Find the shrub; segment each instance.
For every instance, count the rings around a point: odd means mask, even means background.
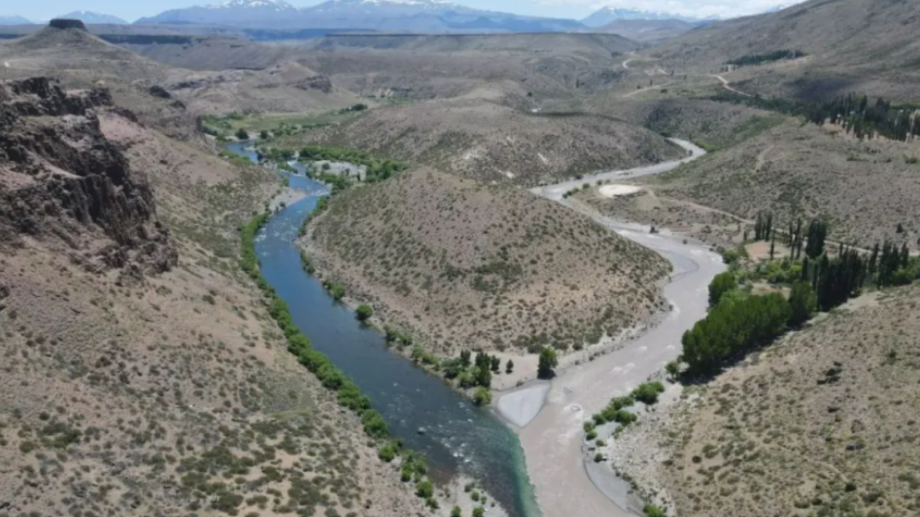
[[[634,399],[645,404],[650,405],[657,403],[659,394],[665,391],[664,385],[661,382],[655,381],[653,382],[647,382],[642,384],[633,391],[632,394]]]
[[[477,507],[473,509],[472,516],[475,517],[484,517],[485,513],[485,509],[482,507]]]
[[[644,513],[646,517],[667,517],[666,511],[654,505],[650,504],[646,504],[643,509],[643,513]]]
[[[433,485],[431,481],[427,479],[424,479],[419,481],[416,485],[416,494],[420,497],[425,499],[429,499],[433,496],[434,492]]]
[[[509,359],[506,364],[506,374],[510,374],[513,373],[514,365],[513,360]]]
[[[677,379],[680,374],[680,363],[678,360],[674,360],[667,363],[665,369],[668,375],[673,379]]]
[[[238,140],[248,140],[249,138],[249,134],[242,128],[240,128],[236,133],[235,135]]]
[[[461,507],[455,506],[451,509],[450,517],[461,517],[462,513]]]
[[[474,393],[473,398],[474,403],[478,406],[487,406],[491,404],[492,398],[492,394],[488,387],[480,386],[476,388]]]
[[[388,463],[394,460],[398,454],[399,450],[399,444],[396,442],[387,442],[380,448],[378,456],[382,460],[387,463]]]
[[[373,315],[373,311],[372,307],[366,304],[362,304],[357,308],[356,312],[356,316],[359,321],[365,322]]]
[[[341,301],[345,295],[346,291],[345,287],[341,284],[332,282],[326,282],[325,285],[326,288],[335,301]]]

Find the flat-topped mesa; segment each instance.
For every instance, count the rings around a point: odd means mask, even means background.
[[[87,29],[83,21],[76,19],[62,19],[52,19],[49,23],[49,27],[59,29],[74,29],[86,31]]]

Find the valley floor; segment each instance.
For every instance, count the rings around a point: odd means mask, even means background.
[[[598,214],[577,203],[566,200],[565,204],[589,216],[619,234],[653,250],[670,260],[674,267],[670,283],[664,289],[673,309],[658,326],[613,352],[567,369],[549,383],[541,382],[501,396],[497,403],[500,414],[524,427],[519,431],[526,455],[529,474],[536,488],[538,502],[546,515],[615,516],[630,515],[630,511],[641,511],[641,502],[629,494],[629,484],[615,477],[609,469],[593,465],[588,458],[582,424],[595,412],[604,407],[611,397],[626,394],[639,384],[661,372],[665,364],[679,355],[681,334],[705,315],[707,288],[712,278],[725,269],[721,258],[700,243],[685,243],[680,239],[647,233]],[[566,184],[539,189],[544,195],[559,200],[573,185]],[[636,170],[599,174],[604,179],[635,176]],[[661,172],[677,166],[679,162],[654,166],[654,172]],[[694,156],[702,156],[702,151],[684,142]],[[594,184],[599,178],[592,177],[581,181]],[[637,172],[647,173],[647,168]]]

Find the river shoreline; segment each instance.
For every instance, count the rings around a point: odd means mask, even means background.
[[[611,171],[556,185],[538,188],[534,192],[578,211],[626,237],[659,253],[672,262],[675,269],[663,291],[672,308],[659,324],[611,353],[561,371],[549,384],[549,391],[532,383],[504,395],[497,402],[497,407],[509,421],[524,413],[523,405],[530,414],[539,408],[532,420],[516,428],[524,448],[528,472],[535,485],[538,504],[547,517],[578,515],[582,517],[626,517],[641,512],[641,501],[629,495],[628,484],[607,467],[588,463],[582,423],[606,405],[610,398],[624,394],[660,370],[680,353],[680,336],[698,320],[705,317],[707,289],[712,277],[724,270],[721,258],[702,244],[675,236],[653,234],[641,226],[624,224],[591,211],[564,198],[566,192],[597,181],[618,180],[664,172],[703,155],[704,151],[687,142],[671,140],[689,151],[686,159],[625,171]],[[501,402],[505,397],[515,397],[507,405]]]

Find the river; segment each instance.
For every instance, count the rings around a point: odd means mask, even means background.
[[[659,326],[615,352],[567,370],[549,384],[537,382],[498,399],[499,408],[506,397],[541,408],[516,434],[490,412],[475,407],[436,377],[430,375],[385,348],[382,335],[359,325],[350,309],[333,302],[319,282],[302,271],[298,247],[294,243],[301,222],[327,192],[322,185],[300,176],[290,176],[290,186],[310,193],[304,200],[286,208],[273,218],[259,235],[256,246],[264,276],[290,306],[294,321],[317,347],[362,388],[390,425],[395,436],[402,438],[407,445],[428,455],[429,462],[443,480],[457,473],[472,475],[514,517],[529,517],[544,514],[548,517],[616,517],[636,514],[638,501],[628,500],[624,484],[584,462],[581,447],[583,439],[582,422],[615,395],[625,393],[679,355],[680,335],[706,314],[707,287],[713,276],[725,269],[720,257],[699,244],[683,242],[680,238],[658,235],[601,216],[563,198],[563,193],[590,181],[623,179],[665,172],[706,153],[688,142],[673,140],[689,152],[685,159],[624,171],[612,171],[533,190],[537,194],[574,208],[627,238],[656,251],[672,262],[675,271],[664,291],[673,309]],[[236,143],[227,148],[256,159]]]
[[[291,187],[308,193],[306,198],[285,208],[270,220],[257,237],[256,250],[264,277],[290,307],[293,319],[316,349],[326,354],[346,374],[355,381],[388,423],[394,436],[402,439],[405,445],[427,455],[435,480],[446,481],[457,473],[473,477],[512,517],[539,517],[532,486],[527,476],[522,449],[517,436],[489,410],[478,408],[436,377],[415,366],[411,362],[387,349],[382,334],[359,324],[349,308],[332,300],[319,281],[302,271],[299,250],[295,243],[302,221],[313,209],[320,198],[329,194],[325,186],[303,176],[291,175],[288,180]],[[239,144],[228,144],[227,149],[255,160],[255,155]]]

